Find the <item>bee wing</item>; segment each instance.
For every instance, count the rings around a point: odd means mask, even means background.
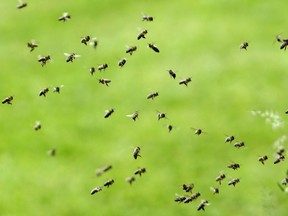
[[[66,53],[63,54],[68,57],[69,56],[72,54]]]
[[[74,55],[75,58],[78,58],[82,55]]]
[[[63,16],[67,17],[65,16],[69,15],[68,12],[63,12]]]
[[[125,116],[132,118],[130,117],[133,117],[134,114],[129,114]]]

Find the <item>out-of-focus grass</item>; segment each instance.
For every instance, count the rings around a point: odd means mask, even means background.
[[[287,67],[286,53],[279,49],[279,43],[273,44],[274,36],[282,32],[284,38],[287,34],[283,20],[285,9],[280,2],[244,1],[209,1],[195,2],[181,1],[175,2],[95,1],[63,2],[53,1],[40,2],[30,0],[27,8],[18,11],[13,2],[1,2],[0,36],[1,80],[0,90],[2,99],[11,94],[15,97],[12,106],[1,105],[0,184],[2,188],[0,198],[0,215],[90,215],[96,212],[100,215],[186,215],[197,212],[196,208],[201,199],[207,199],[211,204],[205,211],[206,215],[241,215],[284,215],[286,196],[275,184],[285,178],[286,162],[274,165],[272,143],[285,133],[285,93],[287,82],[285,71]],[[181,183],[195,183],[195,191],[202,192],[199,200],[191,204],[178,204],[173,201],[175,193],[182,194]],[[260,117],[251,115],[252,110],[275,110],[284,120],[284,127],[274,130]],[[88,34],[99,39],[99,47],[95,50],[80,43],[80,38]],[[147,172],[130,187],[124,179],[132,175],[138,167],[146,167]],[[220,195],[213,195],[209,188],[216,185],[215,178],[223,171],[228,176],[220,188]],[[225,135],[235,135],[237,141],[243,140],[247,147],[237,150],[230,144],[224,143]],[[110,178],[115,178],[115,184],[93,196],[88,193],[92,188],[101,185]],[[108,62],[109,68],[103,73],[96,72],[94,76],[89,75],[89,68]],[[99,177],[95,177],[95,169],[112,163],[113,169]],[[37,61],[38,55],[49,55],[53,61],[42,68]],[[60,23],[56,20],[65,10],[72,14],[71,22]],[[63,52],[81,54],[75,62],[67,64]],[[40,44],[31,54],[25,44],[33,38]],[[136,41],[136,37],[140,30],[148,28],[147,40]],[[126,45],[137,45],[138,49],[132,56],[125,54]],[[225,166],[233,161],[241,164],[240,170],[230,171]],[[141,157],[135,161],[132,156],[134,146],[141,146]],[[112,79],[110,87],[100,85],[97,79],[102,77]],[[234,188],[227,185],[227,181],[239,176],[241,182]],[[152,15],[155,19],[152,23],[141,22],[141,14]],[[194,135],[190,127],[203,128],[206,133],[198,137]],[[147,48],[147,43],[155,43],[160,49],[159,55]],[[178,84],[179,79],[193,77],[187,88]],[[151,102],[145,96],[154,91],[159,91],[160,96]],[[46,98],[39,97],[38,92],[45,87],[51,87]],[[108,119],[104,119],[104,110],[114,108],[116,112]],[[139,110],[139,119],[135,122],[125,116]],[[167,119],[156,121],[157,110],[167,113]],[[64,84],[61,94],[52,93],[52,86]],[[121,70],[117,65],[117,61],[124,57],[128,59],[127,63]],[[266,153],[269,159],[264,167],[257,158]],[[171,68],[177,72],[177,80],[170,78],[166,70]],[[42,129],[36,132],[32,128],[36,120],[42,121]],[[243,41],[249,41],[248,51],[238,49]],[[55,158],[48,156],[47,151],[55,147],[57,151]],[[171,123],[174,127],[170,135],[165,127]]]

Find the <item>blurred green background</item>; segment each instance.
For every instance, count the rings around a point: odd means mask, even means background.
[[[286,19],[286,1],[235,0],[173,1],[134,1],[130,0],[100,1],[58,1],[54,0],[46,1],[27,0],[28,6],[20,10],[16,9],[17,1],[1,1],[0,38],[1,83],[0,88],[0,97],[14,96],[13,105],[1,105],[0,186],[0,215],[201,215],[272,215],[285,215],[287,208],[287,195],[276,186],[286,176],[287,161],[273,165],[276,149],[273,144],[279,137],[286,136],[286,102],[288,53],[279,49],[280,44],[274,41],[276,35],[288,36]],[[181,188],[182,183],[195,183],[194,192],[201,192],[199,199],[188,204],[174,202],[175,194],[186,194]],[[284,125],[275,129],[260,116],[252,116],[251,110],[270,111],[277,112]],[[80,38],[87,35],[98,38],[99,44],[96,50],[80,43]],[[124,180],[140,167],[145,167],[147,171],[130,186]],[[111,187],[91,196],[89,191],[112,178],[116,181]],[[209,188],[218,185],[215,179],[222,171],[227,177],[219,188],[221,193],[215,196]],[[224,143],[226,135],[235,135],[235,141],[245,141],[245,148],[236,149],[232,144]],[[64,53],[74,52],[82,56],[71,63],[65,63]],[[108,68],[91,76],[88,69],[107,62]],[[52,60],[43,68],[37,60],[39,55],[51,55]],[[98,178],[95,174],[95,170],[110,164],[114,167]],[[197,207],[203,198],[212,203],[205,208],[205,212],[197,212]],[[65,24],[57,20],[66,10],[73,18]],[[30,53],[26,42],[35,39],[40,46]],[[131,56],[125,53],[127,45],[136,45],[139,49]],[[134,160],[132,154],[136,145],[141,147],[141,158]],[[242,168],[236,171],[226,169],[230,162],[238,162]],[[193,81],[186,87],[178,84],[179,80],[191,76]],[[240,183],[233,188],[226,183],[234,177],[240,178]],[[98,78],[108,78],[112,80],[110,87],[98,83]],[[149,30],[146,39],[136,40],[138,33],[145,29]],[[139,110],[139,119],[135,122],[125,116]],[[159,90],[159,96],[152,101],[145,99],[148,94]],[[51,87],[46,98],[38,96],[39,91],[46,87]],[[269,158],[264,166],[256,160],[266,153]],[[159,54],[146,47],[148,43],[154,43],[160,50]],[[105,109],[116,109],[110,118],[104,119]],[[197,137],[191,127],[203,129],[206,133]],[[154,22],[142,22],[142,15],[152,15]],[[52,86],[64,85],[60,94],[52,92]],[[157,120],[157,111],[166,112],[167,119]],[[176,81],[169,77],[168,68],[177,72]],[[116,63],[125,56],[127,63],[122,69]],[[33,128],[36,121],[41,121],[42,129],[36,132]],[[250,42],[247,51],[238,48],[245,41]],[[53,158],[46,153],[53,148],[57,151]],[[169,123],[175,127],[170,134],[167,129]],[[281,145],[286,146],[285,140]]]

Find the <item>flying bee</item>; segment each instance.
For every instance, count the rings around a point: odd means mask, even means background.
[[[102,191],[102,187],[100,186],[97,187],[92,189],[90,193],[92,195],[93,195],[101,191]]]
[[[104,84],[107,86],[109,86],[109,83],[111,83],[111,80],[107,79],[104,79],[100,78],[102,79],[98,79],[99,83]]]
[[[66,60],[67,64],[69,62],[73,63],[72,62],[77,58],[81,56],[74,53],[68,54],[70,53],[65,53],[63,54],[67,57]]]
[[[179,85],[185,84],[183,85],[188,86],[188,83],[192,81],[191,77],[188,77],[188,78],[180,80],[179,83]]]
[[[234,147],[239,148],[246,146],[245,145],[243,141],[239,142],[236,142],[234,145]]]
[[[196,193],[195,193],[190,196],[186,197],[186,200],[185,198],[184,203],[187,203],[192,202],[192,201],[197,199],[201,194],[198,192]]]
[[[96,49],[98,45],[98,40],[96,38],[92,38],[92,40],[89,44],[91,47],[92,45],[94,49]]]
[[[48,152],[49,155],[51,156],[55,156],[56,154],[56,149],[52,148],[54,149],[50,149]]]
[[[140,176],[144,173],[146,172],[146,168],[140,168],[133,173],[136,175],[138,174]]]
[[[194,189],[194,184],[182,184],[182,189],[186,192],[192,192],[193,187]]]
[[[197,211],[203,210],[204,211],[206,210],[204,209],[206,205],[207,207],[209,204],[210,203],[206,200],[202,200],[198,207],[197,206]]]
[[[159,120],[163,118],[166,118],[166,114],[161,112],[158,112],[157,115],[157,119]]]
[[[280,34],[275,36],[275,41],[279,42],[283,42],[283,41]]]
[[[56,86],[53,88],[53,92],[56,93],[60,94],[60,91],[62,87],[63,89],[64,85],[59,85],[61,86]]]
[[[2,99],[2,104],[8,104],[12,105],[12,100],[14,99],[13,96],[10,96],[6,97],[3,101]]]
[[[218,177],[215,178],[217,179],[215,179],[217,183],[218,181],[221,186],[221,181],[223,181],[226,177],[226,175],[224,174],[219,175]]]
[[[101,73],[101,71],[106,69],[107,67],[108,69],[108,64],[104,63],[106,64],[103,64],[98,66],[98,69]]]
[[[174,201],[177,202],[181,203],[182,202],[187,199],[187,196],[180,196],[178,194]]]
[[[36,123],[35,121],[34,130],[37,131],[41,129],[41,127],[42,127],[40,122],[38,120]]]
[[[240,179],[239,178],[235,178],[228,182],[228,185],[233,185],[235,187],[236,184],[240,182]]]
[[[278,156],[282,156],[284,154],[285,150],[282,146],[276,153]]]
[[[248,42],[244,42],[240,45],[240,49],[244,49],[247,50],[248,44],[249,46]]]
[[[286,50],[286,49],[288,45],[288,39],[283,39],[282,41],[282,45],[281,43],[280,49],[282,49]]]
[[[95,71],[95,67],[91,67],[89,70],[92,76],[94,74],[96,70]]]
[[[109,180],[104,183],[104,186],[108,187],[107,188],[113,184],[114,182],[114,180],[112,179]]]
[[[201,129],[192,128],[191,126],[191,129],[195,130],[194,133],[194,134],[199,136],[200,135],[203,133],[207,133],[205,132]]]
[[[142,16],[142,21],[149,21],[147,22],[153,21],[153,17],[151,16]]]
[[[71,19],[71,15],[70,15],[66,12],[64,12],[62,16],[58,18],[59,21],[63,21],[63,22],[67,21]]]
[[[287,185],[288,181],[288,177],[286,176],[281,182],[282,185]]]
[[[138,111],[135,112],[131,114],[125,116],[132,118],[135,122],[136,120],[137,119],[139,115]]]
[[[213,192],[213,195],[218,194],[219,194],[219,188],[210,187],[210,188]]]
[[[230,143],[236,138],[233,136],[227,136],[225,140],[225,143],[230,142]]]
[[[264,163],[268,158],[268,156],[266,155],[259,157],[258,160],[260,162],[264,165]]]
[[[234,170],[238,170],[236,169],[240,168],[240,164],[234,163],[230,164],[226,167],[233,169]]]
[[[91,39],[89,35],[86,36],[82,38],[81,38],[80,42],[86,45],[87,45],[87,44],[90,40]]]
[[[96,176],[100,176],[105,172],[110,171],[108,170],[112,169],[112,165],[108,165],[104,167],[96,170]]]
[[[118,66],[122,68],[122,67],[126,64],[127,60],[128,59],[124,58],[122,59],[118,62]]]
[[[150,93],[147,97],[147,99],[152,99],[152,101],[155,97],[159,96],[159,93],[157,92],[153,92],[155,93]]]
[[[30,48],[30,52],[32,52],[36,47],[37,49],[38,45],[35,41],[31,41],[27,43],[28,48]]]
[[[149,32],[146,30],[144,30],[138,34],[137,39],[138,40],[142,39],[140,38],[146,39],[145,35]]]
[[[44,95],[42,96],[46,97],[46,95],[49,91],[49,88],[45,88],[43,89],[39,92],[39,96],[40,96]]]
[[[132,55],[134,51],[135,52],[137,50],[137,46],[130,46],[132,47],[128,47],[128,50],[127,48],[126,53],[130,53],[128,54]]]
[[[111,116],[114,111],[113,107],[112,109],[106,110],[105,113],[104,118],[107,118]]]
[[[38,58],[38,62],[40,62],[42,67],[45,65],[46,65],[47,61],[51,60],[51,59],[50,55],[46,55],[48,56],[39,56]]]
[[[19,1],[19,5],[16,6],[17,9],[21,9],[27,7],[28,4],[21,1]]]
[[[161,51],[153,44],[149,43],[148,46],[150,48],[154,51],[158,53]]]
[[[169,134],[172,130],[173,128],[173,127],[170,123],[167,127],[168,129]]]
[[[176,78],[176,74],[173,70],[169,69],[168,72],[170,76],[174,79]]]
[[[274,160],[274,164],[276,164],[282,161],[284,161],[285,157],[284,155],[278,155],[278,157]]]
[[[133,155],[134,159],[137,159],[137,157],[141,157],[140,152],[141,148],[140,150],[140,147],[136,147],[134,150]]]
[[[131,176],[133,177],[128,177],[124,180],[131,185],[133,185],[131,184],[135,181],[135,177]]]

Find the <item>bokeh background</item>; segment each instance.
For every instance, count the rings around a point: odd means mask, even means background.
[[[0,90],[1,100],[10,95],[14,96],[13,105],[1,105],[0,144],[0,215],[7,215],[204,215],[285,215],[287,208],[287,195],[276,185],[286,176],[287,162],[273,164],[275,153],[281,146],[286,147],[287,70],[288,66],[287,52],[279,49],[280,44],[274,40],[279,33],[284,38],[288,36],[286,18],[286,1],[235,0],[175,1],[133,1],[115,0],[47,1],[27,0],[28,7],[16,10],[17,1],[0,1],[0,40],[1,83]],[[200,192],[201,196],[197,200],[187,204],[173,202],[177,195],[187,194],[180,188],[183,183],[194,183],[193,192]],[[98,38],[99,44],[96,50],[80,43],[80,38],[87,35]],[[125,183],[125,178],[134,174],[139,167],[145,167],[147,171],[131,185]],[[112,178],[116,181],[113,185],[92,196],[89,191]],[[51,55],[52,61],[42,68],[37,60],[39,55]],[[96,67],[107,62],[108,68],[103,72],[97,72],[91,77],[89,67]],[[74,53],[82,55],[72,63],[66,63],[64,53]],[[113,169],[96,178],[95,170],[111,164]],[[207,206],[204,213],[196,210],[202,199],[207,199],[211,205]],[[57,21],[63,12],[70,12],[72,19],[64,23]],[[26,43],[34,39],[40,46],[31,53]],[[186,87],[178,84],[179,80],[192,76],[192,82]],[[127,46],[137,45],[137,51],[131,56],[125,53]],[[135,160],[132,155],[136,145],[141,148],[141,158]],[[98,78],[108,78],[112,80],[110,87],[98,83]],[[138,33],[145,29],[149,30],[146,39],[136,40]],[[139,110],[139,119],[135,122],[125,116]],[[233,162],[239,163],[241,168],[235,171],[227,169],[227,165]],[[227,177],[220,186],[214,179],[223,172]],[[159,91],[159,96],[152,101],[146,99],[148,93]],[[38,97],[39,91],[46,87],[51,88],[46,97]],[[153,43],[161,50],[157,54],[147,47],[147,43]],[[153,15],[154,22],[142,22],[142,15]],[[236,176],[241,182],[234,187],[226,184]],[[110,118],[104,119],[105,109],[116,109]],[[235,135],[235,140],[231,144],[223,142],[227,135]],[[258,162],[258,156],[267,155],[269,159],[264,165]],[[166,112],[167,119],[157,120],[157,111]],[[245,147],[238,149],[232,145],[237,141],[245,141]],[[117,67],[117,62],[125,57],[128,63],[122,68]],[[173,69],[178,75],[174,81],[168,74],[167,69]],[[64,85],[60,94],[53,93],[53,86]],[[33,127],[36,121],[41,121],[42,129],[36,132]],[[238,48],[245,41],[250,42],[247,51]],[[200,128],[207,132],[197,136],[192,128]],[[210,186],[219,187],[221,193],[213,195]],[[56,156],[51,156],[46,152],[56,148]],[[167,124],[173,125],[173,130],[168,134]],[[258,111],[257,116],[251,111]]]

